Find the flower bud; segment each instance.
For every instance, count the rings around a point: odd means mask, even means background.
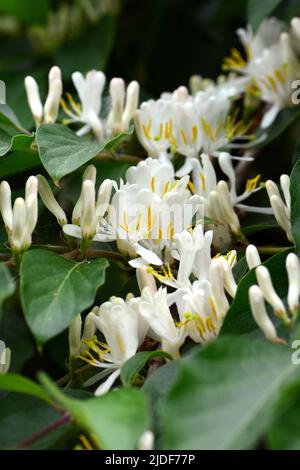
[[[300,266],[299,259],[295,253],[289,253],[286,259],[286,266],[288,277],[289,284],[288,291],[288,295],[287,299],[289,308],[292,314],[296,314],[298,310],[299,305],[300,287]]]
[[[37,196],[38,190],[38,181],[36,177],[35,176],[31,176],[27,179],[25,187],[25,201],[32,195]]]
[[[42,103],[40,98],[39,89],[37,83],[33,77],[29,76],[27,76],[24,82],[27,95],[27,99],[33,116],[36,124],[37,125],[41,123],[43,118],[43,108]]]
[[[62,227],[68,223],[67,218],[65,213],[61,207],[56,200],[50,187],[45,177],[41,175],[37,175],[38,183],[38,190],[42,200],[44,204],[48,209],[56,218],[58,222]]]
[[[77,202],[74,207],[72,215],[72,223],[76,225],[80,225],[81,221],[82,212],[83,204],[83,198],[82,194],[83,188],[82,190],[83,186],[82,184],[81,192]],[[82,179],[82,183],[87,180],[91,180],[95,186],[97,170],[94,165],[88,165],[83,174]]]
[[[173,98],[178,102],[179,102],[183,103],[187,101],[189,94],[187,87],[183,86],[180,86],[175,90],[173,94]]]
[[[224,318],[228,310],[229,305],[224,289],[223,277],[222,266],[218,259],[214,259],[210,265],[209,274],[209,279],[211,286],[211,290],[220,314]]]
[[[16,198],[13,208],[13,222],[11,238],[11,245],[13,250],[17,252],[22,251],[23,247],[24,239],[27,235],[26,231],[27,221],[27,214],[25,202],[23,198]]]
[[[282,301],[274,289],[270,274],[267,268],[262,265],[256,268],[256,277],[260,288],[264,297],[267,301],[272,307],[277,315],[285,322],[283,323],[289,324],[290,322],[287,316],[285,307]]]
[[[139,94],[139,85],[137,81],[131,81],[127,88],[126,97],[126,102],[124,111],[122,115],[122,131],[127,131],[129,128],[130,121],[132,120],[134,116],[138,106]]]
[[[261,261],[259,253],[255,245],[248,245],[246,251],[246,258],[248,266],[250,270],[255,268],[261,264]]]
[[[291,205],[290,186],[290,178],[288,175],[284,174],[280,176],[280,182],[281,188],[283,193],[287,208],[290,210]]]
[[[157,290],[155,279],[153,275],[149,272],[147,267],[143,265],[143,267],[136,269],[136,275],[139,288],[141,293],[142,293],[145,287],[149,287],[154,294]]]
[[[55,123],[58,115],[62,93],[62,83],[60,79],[55,79],[51,84],[46,101],[44,107],[44,122],[50,124]]]
[[[81,331],[82,323],[81,316],[79,313],[72,321],[69,327],[69,351],[70,357],[77,356],[80,354],[81,340]]]
[[[233,233],[240,233],[240,225],[239,220],[233,208],[232,202],[230,196],[228,185],[225,181],[220,181],[217,185],[217,192],[219,201],[219,205],[223,214],[222,213],[222,218],[223,222],[227,222],[229,225]]]
[[[0,356],[0,375],[6,374],[9,370],[11,361],[11,351],[9,348],[5,348],[2,352]]]
[[[273,210],[275,218],[277,222],[280,226],[286,233],[288,240],[292,242],[293,240],[291,229],[291,225],[290,216],[287,209],[282,200],[280,196],[272,195],[270,199],[271,206]]]
[[[278,342],[279,340],[274,325],[270,319],[267,313],[265,305],[264,298],[263,294],[261,290],[257,285],[252,285],[249,290],[249,300],[252,314],[255,321],[264,334],[267,339],[273,342]]]
[[[97,220],[99,221],[105,214],[108,208],[110,200],[112,190],[113,186],[113,181],[109,179],[107,179],[103,181],[103,182],[100,186],[98,193],[98,195],[96,205],[96,212]]]
[[[111,130],[113,134],[118,134],[121,130],[121,125],[122,115],[124,107],[125,95],[125,84],[123,79],[119,78],[113,78],[110,82],[110,88],[109,88],[111,100],[111,109],[108,118],[107,125]]]
[[[11,199],[11,191],[10,186],[6,181],[2,181],[0,185],[0,209],[3,220],[7,230],[11,232],[12,231],[13,219],[13,215]]]
[[[25,201],[26,206],[27,222],[26,228],[27,232],[27,236],[30,240],[33,232],[36,226],[38,218],[38,205],[37,196],[33,194],[31,194]]]
[[[97,223],[95,212],[95,186],[91,180],[87,180],[83,182],[82,189],[82,197],[83,205],[82,212],[81,225],[82,235],[83,239],[91,239],[95,235]]]

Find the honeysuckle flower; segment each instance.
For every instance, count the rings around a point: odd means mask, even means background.
[[[291,21],[291,37],[293,42],[293,46],[299,55],[300,53],[300,18],[298,17],[293,17]]]
[[[179,87],[172,92],[173,93],[167,92],[165,92],[161,94],[160,98],[164,100],[169,100],[177,102],[182,102],[182,103],[186,102],[189,98],[189,93],[188,89],[184,86],[179,86]]]
[[[300,294],[300,266],[299,259],[295,253],[289,253],[286,259],[286,268],[288,276],[288,284],[289,282],[287,301],[289,309],[292,315],[296,315],[298,311]]]
[[[130,296],[125,302],[122,298],[112,297],[109,301],[102,304],[94,318],[95,324],[105,337],[106,344],[94,339],[86,343],[90,347],[90,351],[94,352],[94,356],[88,351],[83,352],[82,357],[87,362],[96,367],[103,368],[104,370],[87,381],[84,386],[90,386],[109,374],[109,376],[95,391],[96,396],[102,395],[109,390],[119,375],[122,365],[131,357],[136,353],[139,346],[144,340],[147,330],[147,326],[143,320],[138,314],[136,306]]]
[[[25,199],[18,197],[15,201],[13,207],[11,200],[11,190],[9,185],[6,181],[2,181],[0,185],[0,210],[5,226],[8,237],[8,240],[13,253],[17,254],[27,250],[31,244],[31,238],[37,222],[38,216],[38,204],[37,200],[38,182],[36,177],[32,176],[26,181],[25,192]]]
[[[113,184],[111,180],[104,180],[100,186],[96,197],[95,185],[96,179],[96,169],[93,165],[89,165],[83,173],[81,192],[77,202],[74,207],[72,215],[72,224],[68,224],[67,216],[55,198],[47,181],[42,175],[38,175],[39,187],[39,193],[45,205],[48,209],[56,217],[59,224],[63,227],[64,233],[72,237],[78,238],[87,242],[91,242],[96,233],[97,226],[107,211],[111,194]]]
[[[50,69],[48,78],[49,80],[48,94],[44,106],[41,101],[38,84],[32,76],[27,76],[24,81],[27,98],[33,116],[37,127],[41,122],[52,124],[50,123],[55,123],[58,115],[60,102],[62,93],[62,85],[61,72],[59,67],[55,66]]]
[[[268,315],[265,304],[264,296],[262,290],[256,285],[252,285],[249,290],[249,299],[251,310],[252,315],[255,321],[264,334],[267,339],[273,342],[277,343],[281,343],[282,341],[278,336],[274,325]]]
[[[258,185],[260,175],[247,181],[245,190],[241,195],[237,195],[236,188],[236,178],[230,155],[226,152],[222,152],[219,156],[218,162],[224,174],[228,177],[229,183],[222,181],[218,182],[215,170],[209,157],[207,154],[202,154],[199,160],[194,158],[192,161],[192,191],[200,196],[203,202],[205,215],[217,223],[228,224],[233,232],[238,234],[240,231],[240,223],[234,209],[235,207],[245,211],[269,214],[273,213],[271,208],[254,207],[247,205],[241,203],[261,188]]]
[[[62,99],[62,106],[65,112],[70,118],[66,123],[82,123],[83,125],[77,132],[78,135],[85,135],[92,130],[99,141],[117,134],[122,131],[127,131],[137,109],[139,93],[139,85],[135,80],[128,85],[126,94],[124,81],[120,78],[113,78],[110,83],[110,109],[107,117],[100,117],[102,109],[102,96],[106,80],[105,74],[100,71],[92,70],[87,73],[85,77],[79,71],[72,73],[72,79],[80,100],[80,105],[75,102],[71,95],[67,95],[71,109],[66,104]]]
[[[121,185],[112,198],[107,217],[98,226],[94,241],[109,241],[116,240],[120,251],[132,258],[140,257],[129,262],[134,268],[147,264],[162,265],[163,250],[171,250],[175,235],[191,225],[195,214],[200,208],[200,199],[198,195],[193,196],[187,187],[189,180],[188,176],[176,181],[174,171],[168,164],[150,158],[135,167],[131,167],[126,174],[127,183]]]
[[[261,123],[261,128],[266,128],[270,126],[276,117],[280,110],[293,105],[292,98],[292,85],[295,80],[300,78],[300,63],[292,47],[290,37],[287,33],[281,33],[279,41],[268,49],[263,50],[262,55],[253,60],[250,69],[250,74],[253,79],[259,88],[262,100],[269,104],[269,109],[265,114]]]
[[[288,175],[281,175],[280,180],[280,186],[283,194],[283,198],[281,195],[277,185],[271,180],[266,181],[266,189],[268,194],[275,218],[280,227],[286,232],[287,237],[289,241],[293,242],[293,239],[291,225],[291,208],[290,185],[290,179]]]
[[[232,266],[225,257],[221,256],[212,260],[210,264],[207,279],[196,280],[190,285],[180,288],[172,295],[172,299],[175,303],[177,307],[181,323],[185,325],[187,333],[195,342],[203,344],[215,339],[218,335],[229,307],[229,303],[225,293],[225,289],[234,298],[237,289],[232,273]]]
[[[9,371],[11,360],[11,350],[7,347],[1,351],[0,358],[0,375],[4,375],[5,374]]]
[[[106,126],[108,135],[115,135],[123,131],[127,131],[130,123],[134,116],[138,106],[139,92],[139,83],[133,80],[127,87],[127,92],[125,92],[125,83],[123,79],[119,78],[113,78],[110,83],[110,99],[111,97],[110,111],[107,120]],[[126,96],[126,105],[125,102],[125,94]]]
[[[38,188],[39,194],[44,204],[48,209],[56,218],[58,222],[62,227],[68,223],[67,217],[64,211],[58,203],[54,196],[50,186],[46,179],[43,175],[37,175],[38,183]]]
[[[246,249],[246,259],[248,266],[248,267],[250,270],[255,268],[261,265],[261,261],[259,253],[255,245],[248,245]]]
[[[285,324],[289,324],[290,321],[287,315],[286,309],[282,301],[276,292],[273,285],[271,277],[269,271],[265,266],[261,265],[256,268],[256,275],[257,281],[263,295],[266,300],[272,307],[278,317],[282,319]]]
[[[139,305],[139,310],[140,314],[148,324],[151,329],[159,339],[162,350],[168,353],[174,358],[177,358],[181,355],[179,351],[186,337],[186,332],[185,325],[177,324],[174,320],[170,311],[168,304],[167,292],[165,288],[160,288],[155,294],[149,287],[145,287],[142,294],[142,299]]]
[[[92,340],[96,332],[97,328],[95,322],[95,316],[97,313],[99,307],[95,307],[86,315],[84,322],[83,333],[82,330],[82,319],[80,314],[76,315],[76,316],[72,321],[69,326],[69,351],[70,357],[76,357],[88,349],[87,343]]]
[[[169,99],[160,99],[158,100],[150,100],[142,103],[140,107],[136,112],[134,121],[135,123],[135,128],[138,138],[148,155],[152,158],[159,158],[166,161],[170,158],[169,149],[171,146],[170,138],[173,126],[173,114],[174,102]]]

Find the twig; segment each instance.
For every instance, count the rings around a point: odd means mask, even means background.
[[[85,259],[104,258],[108,259],[112,259],[120,261],[124,261],[124,260],[123,256],[119,253],[111,251],[101,250],[90,250],[92,249],[85,251]],[[80,255],[80,249],[77,249],[70,252],[62,254],[61,256],[66,259],[73,259],[77,260]]]
[[[113,154],[113,155],[109,152],[102,152],[97,154],[94,158],[98,160],[107,161],[116,161],[135,164],[139,162],[144,159],[137,156],[125,154]]]

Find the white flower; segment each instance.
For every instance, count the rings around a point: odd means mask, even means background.
[[[218,335],[229,307],[229,303],[225,293],[225,289],[233,298],[237,289],[232,273],[232,266],[228,260],[224,257],[220,257],[211,261],[207,279],[196,280],[190,285],[179,289],[171,298],[176,304],[182,325],[186,325],[186,330],[188,334],[195,342],[203,344],[215,339]]]
[[[147,330],[142,318],[139,318],[136,306],[131,297],[126,301],[120,298],[112,297],[109,301],[102,304],[94,318],[95,323],[97,327],[103,334],[106,340],[106,344],[96,341],[90,345],[91,350],[97,354],[96,358],[89,353],[84,353],[83,356],[87,362],[96,367],[103,368],[104,370],[87,381],[84,386],[89,386],[95,383],[102,378],[110,374],[108,378],[96,389],[95,393],[97,396],[102,395],[109,390],[119,375],[122,365],[136,353],[139,346],[144,340]]]
[[[127,93],[125,93],[125,84],[123,79],[119,78],[113,78],[110,83],[110,94],[111,100],[110,111],[107,120],[106,126],[108,135],[115,135],[123,131],[127,131],[130,123],[134,116],[138,106],[139,90],[139,83],[133,80],[127,87]],[[125,102],[125,94],[126,96],[126,105]]]
[[[196,159],[191,160],[193,169],[192,173],[193,191],[201,197],[204,204],[205,215],[218,223],[228,224],[234,233],[239,233],[240,229],[239,220],[234,210],[235,207],[242,209],[240,210],[261,213],[273,213],[271,208],[252,207],[241,203],[247,198],[260,189],[257,185],[259,181],[260,175],[247,181],[245,190],[239,197],[236,192],[236,178],[230,155],[223,151],[219,156],[218,161],[223,173],[228,177],[229,185],[224,181],[218,181],[215,170],[208,155],[202,154],[200,160]]]
[[[249,290],[249,300],[252,314],[255,321],[264,334],[267,339],[273,342],[283,342],[278,338],[276,330],[273,323],[270,319],[267,313],[263,294],[261,290],[257,285],[252,285]]]
[[[174,104],[172,100],[162,99],[156,100],[150,100],[141,104],[135,115],[135,129],[140,142],[149,156],[153,158],[160,158],[164,160],[168,159],[169,155],[168,151],[171,145],[170,138],[173,126],[173,112]]]
[[[106,219],[98,225],[95,241],[103,241],[116,240],[119,250],[132,257],[141,256],[129,263],[136,268],[146,264],[161,265],[163,253],[165,249],[171,250],[175,235],[191,225],[193,218],[200,206],[200,198],[192,195],[187,188],[189,180],[188,176],[176,181],[174,171],[168,164],[150,158],[128,170],[126,175],[127,183],[121,185],[112,198]]]
[[[154,295],[149,287],[145,287],[142,294],[142,299],[139,305],[139,310],[140,314],[146,321],[151,329],[159,339],[162,350],[168,353],[175,358],[177,358],[181,355],[179,351],[186,337],[185,326],[177,325],[176,324],[169,309],[166,289],[160,288]]]
[[[274,214],[276,220],[279,225],[286,233],[287,237],[289,241],[293,242],[293,239],[291,227],[291,208],[290,185],[290,179],[288,175],[281,175],[280,180],[280,184],[283,195],[283,199],[277,185],[271,180],[266,181],[266,188],[270,201]]]
[[[71,109],[67,107],[66,103],[62,100],[62,107],[70,119],[67,123],[72,123],[76,122],[85,124],[77,132],[78,135],[85,135],[92,130],[99,141],[117,134],[122,131],[127,131],[137,109],[139,93],[139,85],[135,80],[128,85],[126,94],[124,81],[120,78],[113,78],[110,83],[110,108],[107,118],[101,118],[100,115],[102,111],[102,96],[106,80],[105,74],[100,71],[92,70],[87,73],[85,77],[79,72],[72,73],[72,79],[80,99],[81,105],[77,104],[69,94],[68,97]]]
[[[95,235],[97,226],[105,214],[108,208],[112,187],[112,180],[104,180],[100,186],[97,197],[95,191],[96,173],[96,169],[93,165],[89,165],[83,174],[81,192],[78,200],[73,210],[72,217],[72,224],[68,224],[67,218],[65,213],[56,200],[46,179],[42,176],[38,174],[39,188],[39,192],[45,205],[55,216],[66,234],[76,238],[82,239],[85,241],[90,242]]]
[[[0,210],[8,236],[8,240],[11,248],[14,253],[20,253],[28,249],[31,244],[31,238],[37,222],[38,216],[38,203],[37,198],[38,184],[37,177],[32,176],[26,181],[25,194],[25,199],[18,197],[15,201],[12,208],[11,195],[11,190],[9,185],[6,181],[2,181],[0,187]]]
[[[255,268],[261,265],[261,261],[259,253],[255,245],[248,245],[246,249],[246,259],[248,266],[250,270]]]
[[[299,305],[300,289],[300,267],[299,258],[293,253],[289,253],[286,259],[286,268],[288,276],[289,287],[288,288],[288,295],[287,300],[290,312],[294,315],[296,315],[298,310]]]
[[[59,67],[55,66],[50,69],[49,76],[48,96],[43,107],[40,97],[38,84],[33,77],[27,76],[24,81],[29,105],[37,127],[41,122],[50,123],[55,123],[58,115],[61,96],[62,94],[62,87],[61,72]]]
[[[250,70],[250,76],[254,79],[260,90],[262,100],[270,104],[270,108],[265,114],[261,124],[261,128],[269,127],[272,123],[281,109],[288,107],[293,105],[291,98],[292,83],[300,77],[300,63],[292,48],[290,37],[287,33],[282,33],[279,41],[268,49],[264,50],[261,56],[253,60]]]
[[[104,135],[103,126],[99,116],[102,104],[102,95],[106,79],[104,73],[100,71],[92,70],[87,73],[85,77],[78,71],[73,73],[72,76],[73,83],[77,91],[81,103],[81,107],[68,95],[72,111],[68,108],[62,99],[62,106],[65,112],[70,118],[69,123],[75,122],[84,123],[83,127],[76,133],[79,135],[84,135],[92,130],[99,140],[103,139]]]

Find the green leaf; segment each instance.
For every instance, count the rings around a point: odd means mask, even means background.
[[[286,346],[272,344],[266,341],[243,337],[225,337],[218,340],[191,356],[179,361],[179,376],[174,386],[162,400],[159,408],[161,423],[164,430],[161,445],[163,449],[242,449],[251,448],[263,434],[271,423],[274,407],[283,389],[299,372],[299,366],[292,365],[290,348]]]
[[[238,286],[237,292],[233,302],[226,316],[222,327],[221,334],[244,334],[259,330],[252,316],[248,296],[248,291],[251,285],[257,284],[255,270],[250,270],[242,279]],[[274,255],[263,264],[269,269],[275,290],[281,298],[285,298],[287,293],[287,276],[285,266],[285,259],[289,251],[287,250]]]
[[[7,154],[1,158],[0,167],[0,179],[26,171],[41,166],[41,162],[39,156],[37,152],[33,152],[29,150],[16,150],[18,151],[11,152]]]
[[[85,309],[92,305],[98,288],[105,282],[105,270],[109,263],[103,259],[98,259],[91,261],[78,263],[63,258],[53,252],[41,249],[37,249],[25,253],[22,260],[20,272],[21,276],[21,299],[26,321],[38,343],[42,344],[62,331],[68,326],[74,317]]]
[[[122,133],[111,139],[100,144],[78,136],[75,133],[65,126],[57,124],[44,124],[38,127],[36,135],[36,139],[41,160],[45,168],[55,183],[57,184],[62,177],[74,171],[82,165],[86,163],[94,157],[100,152],[113,146],[122,138],[132,132],[132,130],[128,133]]]
[[[300,402],[299,397],[300,385],[300,381],[296,380],[281,396],[276,408],[276,416],[268,433],[267,438],[268,447],[275,450],[300,450],[300,432],[299,428],[300,412]]]
[[[129,386],[133,381],[135,376],[146,364],[149,360],[156,358],[163,358],[167,359],[172,360],[172,357],[167,353],[163,351],[155,350],[157,351],[146,351],[137,353],[133,357],[126,361],[121,370],[121,380],[124,386]]]
[[[282,0],[248,0],[248,15],[249,21],[254,31],[255,32],[263,20],[271,14],[280,3],[282,3]]]
[[[17,134],[11,137],[11,136],[1,129],[0,130],[0,157],[4,156],[6,154],[10,151],[25,149],[29,149],[32,142],[34,138],[33,134],[32,136],[24,134]]]
[[[49,7],[49,0],[0,0],[0,12],[10,15],[15,16],[20,20],[28,24],[40,22],[44,22],[46,19]]]
[[[12,393],[8,393],[7,395],[1,398],[0,419],[1,423],[0,430],[0,449],[16,449],[17,445],[31,436],[39,432],[53,423],[60,417],[59,413],[46,403],[39,400],[34,397]],[[69,431],[72,426],[70,423],[66,423],[42,437],[38,441],[33,444],[26,446],[26,449],[46,449],[53,446],[59,440]]]
[[[96,446],[101,449],[126,450],[134,449],[139,438],[145,430],[149,429],[149,420],[147,408],[147,402],[145,394],[140,390],[125,388],[110,392],[100,397],[94,397],[83,401],[70,398],[63,394],[57,387],[45,374],[40,374],[40,379],[43,384],[51,396],[67,411],[71,414],[78,426],[88,433]]]
[[[21,133],[22,134],[27,132],[22,126],[13,111],[8,105],[4,104],[0,104],[0,128],[6,132],[12,135],[14,134]]]
[[[15,284],[8,268],[5,264],[6,263],[0,263],[0,318],[1,316],[2,306],[5,299],[12,295],[15,289]]]
[[[31,380],[27,378],[17,374],[8,373],[0,376],[0,390],[2,390],[20,393],[36,397],[44,401],[50,402],[49,396],[42,387]]]
[[[290,178],[291,207],[291,219],[292,233],[295,244],[296,251],[299,257],[300,253],[300,160],[298,160],[295,165],[292,171]]]

